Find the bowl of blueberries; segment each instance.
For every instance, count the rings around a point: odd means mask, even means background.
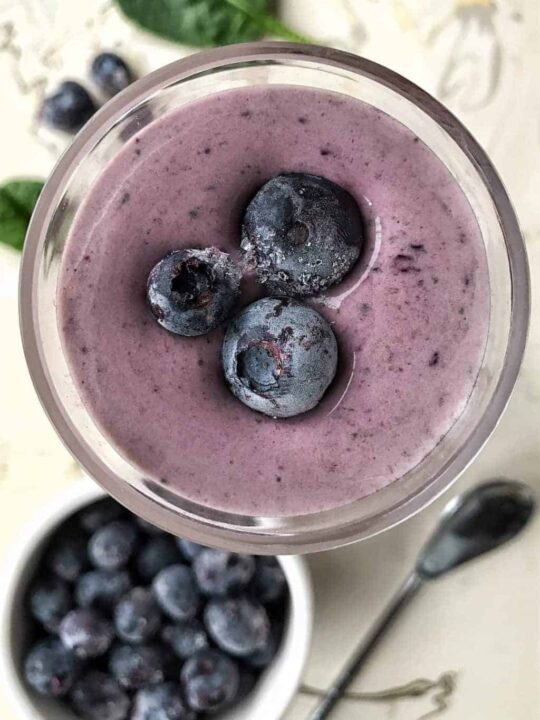
[[[297,689],[308,652],[312,620],[312,590],[306,564],[300,557],[258,557],[205,547],[171,535],[133,515],[86,480],[54,500],[29,527],[8,566],[2,612],[2,670],[21,720],[196,720],[210,716],[224,720],[273,720],[281,717]]]

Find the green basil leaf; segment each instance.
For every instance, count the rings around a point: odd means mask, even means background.
[[[0,185],[0,242],[18,250],[22,249],[28,225],[34,208],[43,187],[44,183],[36,180],[13,180]]]
[[[199,47],[216,46],[250,41],[260,38],[265,32],[266,28],[261,22],[261,16],[268,15],[267,0],[250,0],[251,11],[249,14],[224,0],[116,0],[117,5],[127,17],[142,28],[164,38],[183,44]]]

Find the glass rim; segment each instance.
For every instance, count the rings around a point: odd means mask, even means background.
[[[526,344],[530,309],[530,287],[527,257],[517,218],[509,198],[496,170],[483,149],[456,117],[436,99],[404,77],[374,62],[343,51],[314,45],[263,41],[203,51],[171,63],[143,77],[110,101],[90,119],[58,161],[41,194],[28,230],[20,271],[19,312],[23,347],[29,372],[42,406],[65,445],[87,472],[113,497],[147,520],[177,534],[180,526],[192,540],[232,549],[241,548],[248,552],[280,554],[318,551],[372,536],[412,516],[442,494],[473,460],[495,428],[508,402],[519,371]],[[484,413],[463,444],[435,477],[428,478],[422,488],[375,515],[344,521],[325,528],[278,531],[273,521],[307,519],[310,515],[265,519],[259,524],[230,522],[239,515],[215,510],[216,518],[211,521],[181,509],[173,509],[147,496],[137,487],[102,472],[102,464],[72,423],[52,383],[38,334],[37,285],[40,258],[43,252],[47,231],[73,170],[103,135],[130,110],[173,83],[238,63],[284,61],[296,60],[344,70],[379,83],[415,104],[445,131],[467,157],[478,174],[493,203],[505,243],[511,283],[510,325],[503,364],[496,385]],[[327,512],[339,512],[338,507]]]

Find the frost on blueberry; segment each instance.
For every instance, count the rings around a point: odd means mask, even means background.
[[[118,570],[126,565],[134,552],[137,539],[137,534],[134,524],[127,520],[117,520],[109,523],[98,530],[92,535],[88,544],[88,555],[93,564],[99,568],[109,570]]]
[[[50,637],[32,648],[25,659],[24,668],[24,673],[26,680],[31,687],[39,693],[46,696],[60,697],[66,694],[72,685],[76,674],[76,661],[74,656],[62,643],[58,638]]]
[[[214,248],[175,250],[156,264],[150,272],[147,282],[147,299],[153,314],[159,324],[171,333],[186,336],[199,336],[212,330],[225,321],[230,314],[239,294],[241,273],[229,255]]]
[[[103,570],[95,570],[82,574],[75,587],[75,600],[79,606],[88,608],[89,607],[95,608],[107,613],[111,610],[116,603],[132,586],[131,579],[128,571],[122,570],[117,571]]]
[[[155,598],[164,613],[174,620],[183,621],[193,618],[197,613],[200,602],[200,597],[194,579],[192,570],[184,565],[176,564],[168,567],[161,571],[155,578],[152,585]]]
[[[268,641],[270,633],[270,624],[268,616],[263,606],[247,597],[241,596],[237,598],[216,599],[209,602],[205,609],[204,618],[207,629],[214,642],[224,651],[234,656],[246,657],[263,648]]]
[[[50,632],[56,632],[63,618],[69,611],[72,605],[71,594],[66,583],[60,579],[54,576],[48,576],[40,579],[32,588],[29,599],[30,603],[30,609],[32,616],[42,624],[44,628]]]
[[[161,616],[157,605],[150,590],[139,587],[133,589],[123,597],[117,605],[114,612],[114,624],[118,637],[127,642],[134,643],[142,643],[153,637],[159,629],[161,622]]]
[[[61,640],[65,647],[73,651],[76,656],[82,659],[101,656],[106,653],[110,646],[114,636],[114,631],[112,625],[94,610],[85,608],[73,610],[67,614],[60,625],[59,634]]]
[[[281,298],[265,298],[248,306],[230,323],[224,338],[222,357],[225,377],[233,394],[247,406],[269,416],[284,418],[304,413],[317,405],[335,376],[338,356],[337,342],[329,323],[314,309],[297,301]]]
[[[181,688],[178,683],[168,682],[159,684],[139,690],[134,699],[134,708],[131,716],[131,720],[195,720],[195,713],[186,707]]]
[[[170,647],[174,654],[182,660],[186,660],[200,650],[207,648],[209,644],[208,637],[204,627],[199,620],[195,619],[189,621],[165,625],[161,632],[161,638],[164,643]]]
[[[238,690],[239,680],[239,673],[237,665],[222,652],[212,649],[206,649],[198,652],[184,664],[181,674],[182,685],[187,702],[192,709],[198,712],[214,712],[228,704],[234,699]]]
[[[89,670],[74,685],[70,698],[77,715],[88,720],[124,720],[129,716],[130,701],[128,696],[115,680],[101,671]]]
[[[253,556],[229,552],[216,549],[207,549],[197,555],[193,562],[193,570],[199,587],[205,595],[219,595],[223,596],[239,590],[245,587],[251,579],[255,570],[255,561]]]
[[[109,670],[120,685],[124,688],[131,690],[136,690],[146,685],[163,682],[168,668],[169,659],[163,647],[156,645],[118,645],[111,651],[109,659]]]
[[[259,190],[246,209],[243,225],[241,248],[249,265],[255,269],[258,279],[271,294],[301,297],[317,294],[342,280],[359,258],[363,242],[362,218],[357,202],[344,188],[322,177],[301,173],[291,173],[277,176],[268,182]]]
[[[57,534],[52,543],[46,555],[46,562],[49,568],[60,578],[67,582],[71,582],[76,581],[82,571],[88,564],[85,538],[80,535],[75,534],[71,527],[68,530]]]

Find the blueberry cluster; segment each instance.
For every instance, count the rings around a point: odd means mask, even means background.
[[[58,528],[45,551],[40,570],[29,586],[27,605],[36,626],[36,640],[25,656],[24,672],[27,683],[40,694],[61,699],[81,718],[95,720],[194,720],[201,714],[214,713],[242,699],[253,689],[261,672],[270,664],[279,646],[288,596],[285,577],[277,560],[215,550],[172,536],[130,514],[111,499],[104,499],[87,507]]]
[[[84,86],[78,82],[72,80],[68,80],[61,83],[56,90],[44,99],[40,112],[40,119],[46,125],[54,129],[69,133],[77,133],[97,110],[96,102]],[[112,52],[102,52],[93,59],[89,71],[90,78],[96,86],[106,98],[110,98],[127,87],[135,78],[134,74],[124,59]]]
[[[363,242],[362,218],[356,201],[345,189],[327,179],[304,173],[291,173],[278,176],[265,183],[248,205],[243,219],[241,249],[246,269],[255,271],[258,282],[271,295],[248,306],[233,319],[226,330],[222,355],[225,380],[235,396],[250,408],[275,418],[291,417],[312,409],[318,404],[335,376],[338,359],[337,341],[330,325],[318,312],[297,299],[321,293],[342,280],[359,258]],[[240,294],[241,272],[230,256],[214,248],[194,249],[172,251],[153,267],[147,280],[147,300],[156,320],[170,332],[185,336],[203,335],[221,325],[230,315]]]

